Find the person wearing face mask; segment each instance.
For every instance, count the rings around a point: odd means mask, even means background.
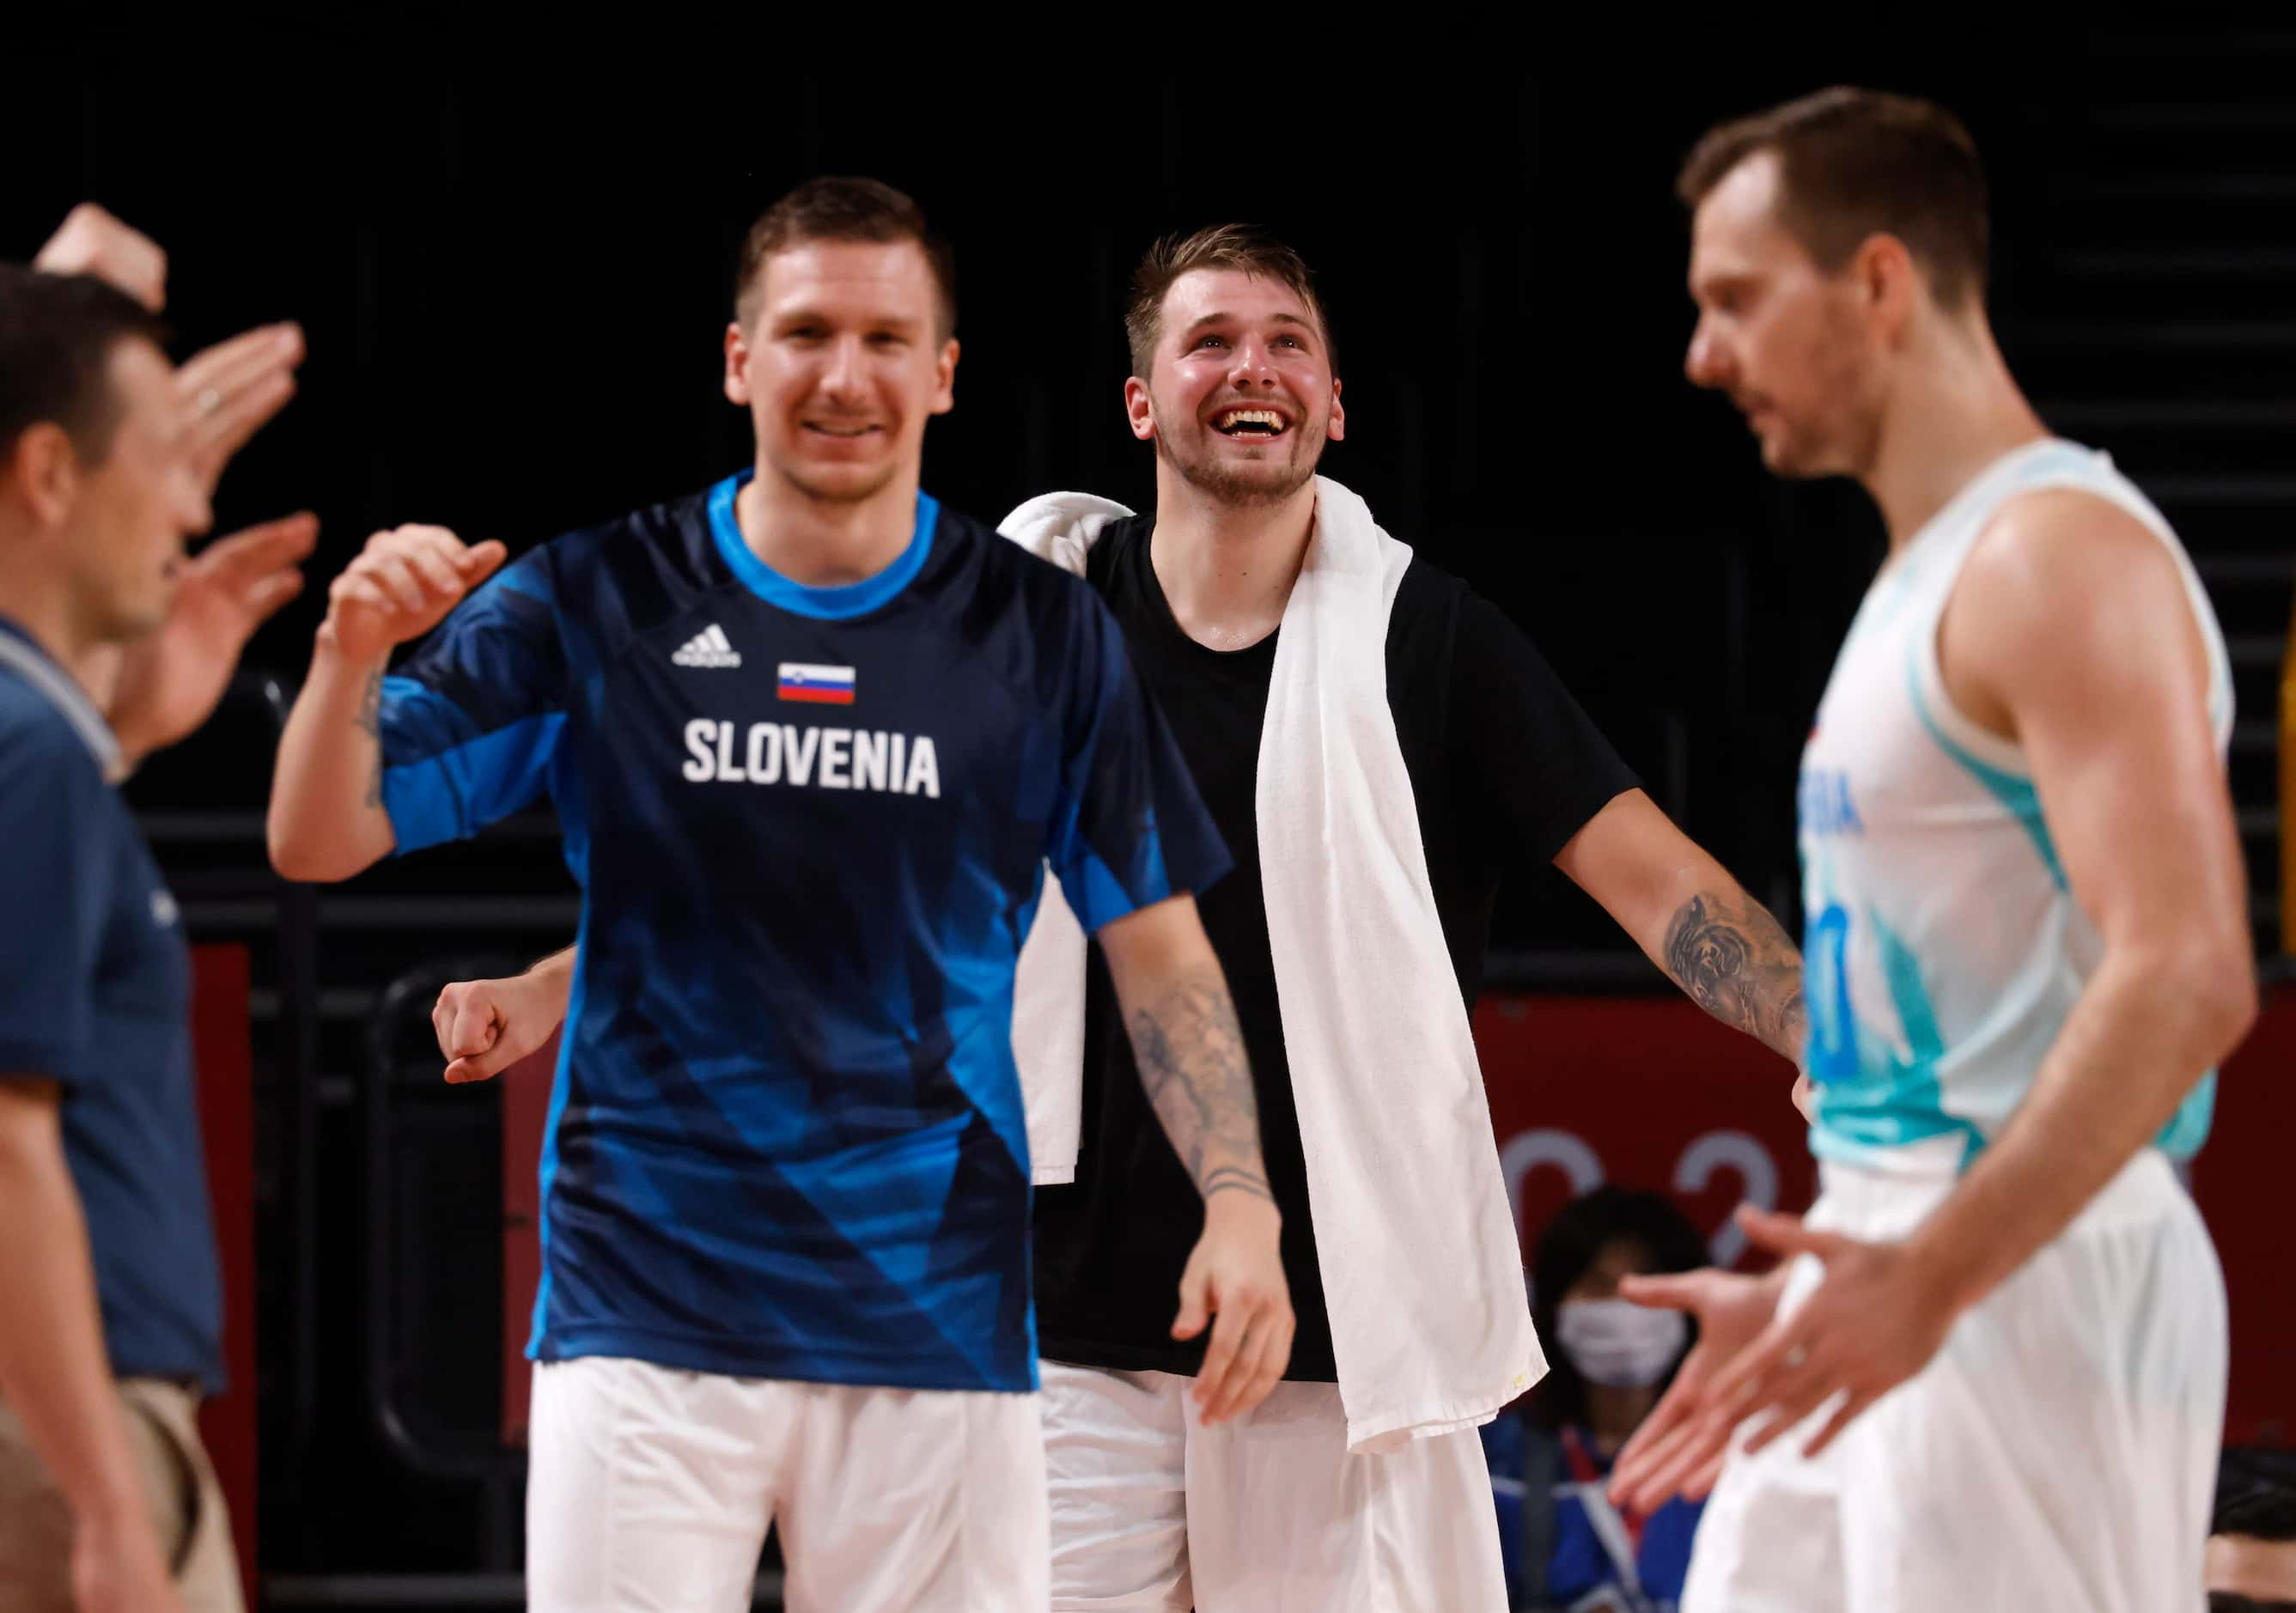
[[[1533,1313],[1541,1336],[1556,1346],[1548,1377],[1513,1412],[1486,1427],[1484,1442],[1497,1489],[1511,1608],[1592,1613],[1665,1613],[1680,1595],[1701,1503],[1676,1499],[1648,1514],[1616,1507],[1605,1494],[1605,1478],[1619,1451],[1654,1406],[1694,1338],[1683,1314],[1637,1306],[1619,1296],[1625,1277],[1693,1270],[1708,1258],[1702,1240],[1677,1208],[1661,1196],[1605,1185],[1566,1205],[1538,1240],[1532,1269]]]

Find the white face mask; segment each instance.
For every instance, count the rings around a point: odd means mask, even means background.
[[[1609,1388],[1646,1388],[1660,1380],[1687,1341],[1687,1321],[1679,1311],[1645,1308],[1623,1299],[1564,1301],[1558,1311],[1558,1342],[1584,1379]]]

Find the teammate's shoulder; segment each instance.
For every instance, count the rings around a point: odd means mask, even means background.
[[[43,788],[53,788],[61,783],[102,782],[102,767],[85,734],[57,702],[57,697],[11,667],[0,663],[0,771],[17,780],[37,779]]]
[[[2004,503],[1980,530],[1950,586],[1939,631],[1939,655],[2011,684],[2093,679],[2100,667],[2130,668],[2158,654],[2190,649],[2205,662],[2205,635],[2194,635],[2194,599],[2167,535],[2115,500],[2075,487],[2029,491]]]
[[[70,722],[58,707],[53,697],[21,674],[4,664],[0,664],[0,736],[18,742],[47,744],[75,737]]]
[[[715,487],[645,506],[560,534],[536,546],[521,558],[562,575],[623,564],[640,555],[694,569],[713,546],[709,504]]]
[[[1156,523],[1153,511],[1134,512],[1112,500],[1089,493],[1065,491],[1036,495],[1015,508],[998,524],[997,530],[1035,557],[1059,556],[1054,563],[1080,572],[1094,588],[1104,593],[1149,539]]]
[[[1037,554],[978,519],[943,505],[936,527],[935,549],[947,548],[953,561],[972,569],[984,592],[991,595],[1017,595],[1018,602],[1032,610],[1070,611],[1094,599],[1093,590],[1086,579]]]
[[[1393,610],[1395,613],[1434,611],[1456,612],[1465,601],[1478,597],[1464,579],[1428,561],[1416,546],[1398,585]]]
[[[1149,544],[1153,535],[1156,520],[1155,512],[1152,510],[1111,520],[1100,529],[1091,551],[1091,557],[1095,571],[1107,562],[1128,559],[1135,552]]]
[[[1007,550],[1026,558],[1020,545],[1002,536],[991,525],[963,510],[936,499],[932,542],[934,553],[964,559],[974,564],[1003,565]]]
[[[1497,636],[1513,640],[1526,637],[1512,619],[1475,590],[1465,579],[1435,564],[1415,551],[1398,584],[1390,614],[1389,643],[1391,655],[1409,659],[1422,654],[1452,656],[1463,638],[1480,643]]]
[[[1960,581],[2001,595],[2060,605],[2091,588],[2158,582],[2176,577],[2177,568],[2163,536],[2141,515],[2099,490],[2072,486],[2048,486],[2023,492],[2004,501],[1980,530],[1964,561]]]
[[[521,554],[496,579],[502,587],[545,600],[568,620],[581,620],[603,636],[609,648],[685,608],[693,598],[729,584],[733,575],[713,536],[713,504],[731,485],[721,483],[698,492],[645,506],[553,537]]]

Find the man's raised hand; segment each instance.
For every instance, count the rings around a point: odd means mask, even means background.
[[[1647,1515],[1677,1494],[1700,1499],[1712,1487],[1727,1451],[1735,1420],[1717,1412],[1715,1382],[1772,1322],[1785,1277],[1784,1266],[1759,1277],[1712,1268],[1673,1274],[1629,1276],[1621,1281],[1621,1296],[1638,1305],[1687,1312],[1699,1322],[1699,1336],[1666,1393],[1623,1447],[1610,1476],[1609,1493],[1621,1504]]]
[[[84,202],[75,207],[33,261],[34,269],[56,274],[88,274],[102,280],[156,313],[164,307],[168,258],[158,244],[93,202]]]
[[[306,354],[300,327],[283,323],[260,326],[209,348],[187,361],[177,370],[177,389],[187,412],[186,445],[195,471],[210,497],[230,457],[291,399],[294,392],[293,373]],[[157,312],[164,307],[168,259],[157,243],[92,202],[77,206],[35,259],[33,267],[50,274],[94,275]]]
[[[470,546],[445,528],[414,525],[374,534],[351,565],[331,585],[328,614],[320,632],[343,656],[358,662],[381,662],[394,646],[426,634],[508,557],[505,545],[493,539]]]
[[[178,741],[205,721],[223,695],[248,641],[258,627],[302,589],[299,564],[312,552],[319,528],[316,516],[305,513],[259,525],[209,544],[184,565],[168,616],[158,631],[119,651],[105,710],[124,750],[134,758]]]
[[[300,326],[284,322],[258,327],[209,348],[185,362],[176,372],[176,389],[187,413],[186,444],[194,472],[211,496],[230,458],[294,396],[293,373],[306,354]]]

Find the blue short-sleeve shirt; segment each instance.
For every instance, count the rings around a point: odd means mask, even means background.
[[[608,1353],[695,1371],[899,1388],[1021,1390],[1035,1387],[1028,1144],[1010,1035],[1014,967],[1050,862],[1087,929],[1213,880],[1227,857],[1104,607],[1088,586],[921,494],[909,544],[885,572],[849,587],[808,588],[774,573],[746,546],[734,512],[742,479],[548,544],[520,558],[456,610],[384,686],[382,796],[402,851],[469,833],[547,793],[584,898],[578,960],[542,1163],[544,1272],[529,1353],[545,1361]]]
[[[199,1125],[190,1036],[190,962],[176,908],[129,810],[111,783],[119,758],[108,728],[78,684],[14,625],[0,618],[0,1077],[53,1080],[61,1088],[64,1155],[86,1215],[108,1355],[115,1374],[198,1380],[212,1392],[222,1388],[221,1295]]]

